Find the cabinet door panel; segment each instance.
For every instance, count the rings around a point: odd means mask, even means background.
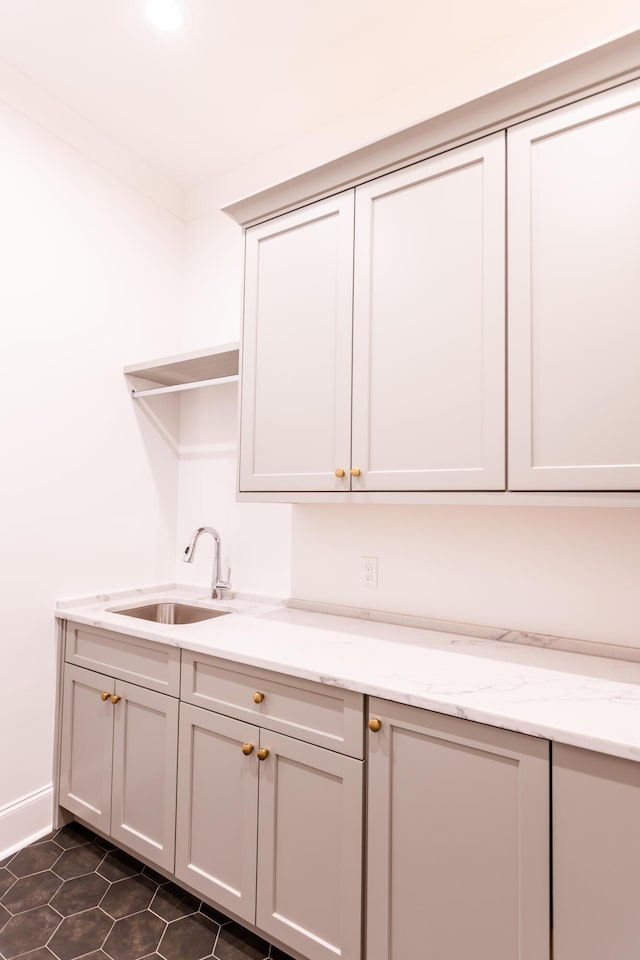
[[[553,744],[553,854],[554,878],[554,960],[601,960],[606,957],[622,960],[637,960],[640,940],[640,914],[638,907],[640,888],[640,833],[638,822],[640,807],[640,763],[559,744]]]
[[[369,736],[367,960],[406,960],[410,957],[428,956],[482,960],[542,960],[549,955],[549,800],[548,745],[546,741],[405,706],[371,700],[371,713],[382,719],[381,732]]]
[[[247,230],[246,238],[245,311],[243,337],[240,472],[240,490],[348,490],[350,439],[350,390],[353,246],[353,190]],[[333,472],[342,466],[347,476],[339,481]]]
[[[65,665],[64,682],[60,774],[60,804],[85,821],[108,835],[111,823],[111,794],[113,707],[109,699],[103,700],[101,694],[114,692],[114,679],[69,664]]]
[[[116,692],[122,698],[114,707],[113,775],[111,836],[165,869],[173,871],[174,859],[177,736],[178,730],[178,701],[174,698],[116,680]]]
[[[263,729],[260,744],[271,752],[260,766],[257,925],[268,935],[272,935],[311,960],[342,957],[346,960],[358,960],[361,946],[362,822],[362,762]]]
[[[255,750],[247,757],[242,752],[242,744],[249,743],[258,746],[258,728],[182,702],[180,709],[179,766],[176,848],[176,876],[207,897],[251,923],[255,922],[258,780],[258,762]]]
[[[517,126],[509,131],[509,318],[510,376],[509,487],[522,490],[636,489],[640,487],[640,400],[638,303],[640,299],[640,191],[637,184],[640,165],[640,84],[631,83]]]
[[[505,434],[504,197],[505,140],[501,133],[365,184],[356,190],[353,406],[353,465],[362,471],[352,483],[353,490],[407,490],[504,489]]]

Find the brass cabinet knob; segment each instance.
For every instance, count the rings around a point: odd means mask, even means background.
[[[111,703],[115,705],[116,704],[122,699],[120,695],[116,694],[112,694],[110,700],[111,698]]]
[[[376,733],[380,731],[382,724],[381,720],[377,718],[371,718],[368,723],[368,727],[370,731]]]
[[[102,692],[100,695],[103,702],[107,701],[110,698],[111,694],[110,692]]]
[[[358,477],[362,474],[360,468],[354,467],[355,468],[351,468],[350,473],[352,477]]]
[[[262,761],[266,760],[270,752],[268,748],[261,748],[257,750],[257,755],[259,760]]]
[[[335,476],[340,479],[344,477],[345,475],[345,470],[342,468],[336,468],[335,472]]]
[[[254,745],[250,743],[244,743],[242,746],[242,752],[245,756],[249,756],[253,751],[254,749]]]
[[[252,698],[254,703],[258,704],[262,703],[265,697],[265,694],[261,692],[257,691],[253,694]]]

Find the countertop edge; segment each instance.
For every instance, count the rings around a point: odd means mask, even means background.
[[[123,635],[161,643],[226,660],[383,699],[635,761],[640,761],[640,725],[632,720],[640,709],[640,675],[635,664],[597,657],[529,645],[533,653],[513,648],[524,641],[505,635],[482,637],[445,631],[443,621],[426,621],[439,627],[417,626],[415,617],[410,624],[341,616],[333,606],[331,614],[310,610],[298,602],[263,604],[242,598],[198,603],[235,607],[240,615],[206,622],[224,625],[213,634],[205,628],[190,633],[136,620],[129,623],[105,609],[110,603],[128,598],[113,594],[93,596],[93,604],[84,609],[69,602],[55,610],[56,618]],[[155,593],[138,588],[127,596],[139,600]],[[257,643],[267,644],[268,654],[257,648]],[[413,663],[418,663],[421,670],[410,670]]]

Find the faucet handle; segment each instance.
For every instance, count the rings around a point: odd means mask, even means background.
[[[222,590],[230,589],[232,585],[231,580],[231,568],[230,565],[227,569],[226,579],[219,578],[216,580],[215,587]]]

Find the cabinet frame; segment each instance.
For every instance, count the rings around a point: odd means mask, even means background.
[[[84,821],[159,867],[174,872],[178,713],[178,700],[170,696],[66,662],[64,668],[60,754],[59,803]],[[161,755],[148,759],[133,726],[129,721],[129,706],[138,706],[144,712],[165,718]],[[160,822],[157,837],[145,830],[145,799],[129,793],[132,779],[143,776],[145,762],[158,763],[148,771],[162,780],[164,791],[161,797],[152,791],[150,802],[160,806]],[[83,796],[73,792],[73,770],[76,745],[86,754],[90,753],[87,788],[91,790],[92,780],[96,781],[93,795]],[[81,708],[90,713],[76,716],[81,707],[75,693],[83,687],[89,690],[91,699]],[[134,759],[135,769],[128,765],[128,753],[138,739],[138,754]]]
[[[175,877],[220,906],[312,960],[359,960],[362,951],[363,760],[258,725],[259,717],[252,723],[182,700],[180,707],[179,763]],[[304,832],[320,820],[326,835],[338,820],[338,832],[324,862],[325,877],[309,882],[309,888],[317,887],[318,897],[309,897],[300,917],[296,886],[278,883],[290,873],[278,870],[279,859],[284,858],[304,886],[304,875],[314,866],[298,863],[299,850],[304,844]],[[283,796],[290,806],[299,800],[280,785],[279,772],[284,764],[294,768],[309,796],[316,783],[331,795],[332,807],[309,810],[301,838],[299,822],[277,823]],[[212,809],[231,805],[235,819],[220,837],[213,823],[211,836],[208,815],[194,787],[198,780],[214,791],[222,791],[226,796],[212,799]],[[323,913],[322,890],[327,889],[326,900],[334,896],[336,875],[339,883],[337,944],[319,933],[329,926]],[[211,738],[196,757],[195,731],[199,729]],[[195,863],[194,849],[200,849],[201,863]],[[265,749],[266,755],[260,759],[258,749]],[[220,769],[222,780],[212,774]],[[243,745],[251,748],[244,756]]]
[[[369,715],[382,721],[380,730],[369,735],[368,765],[366,950],[368,960],[404,960],[392,944],[393,784],[394,755],[393,742],[396,733],[422,738],[436,746],[468,753],[518,765],[518,807],[516,812],[518,842],[519,882],[518,911],[519,955],[508,960],[542,960],[549,957],[550,940],[549,741],[467,720],[375,698],[369,700]],[[455,922],[459,903],[450,902],[450,913],[441,919],[444,924]],[[476,956],[493,957],[492,949],[484,946],[485,952]],[[461,886],[465,879],[463,867],[457,867]],[[453,823],[441,825],[440,830],[453,831]],[[425,937],[428,944],[428,931],[425,927]]]

